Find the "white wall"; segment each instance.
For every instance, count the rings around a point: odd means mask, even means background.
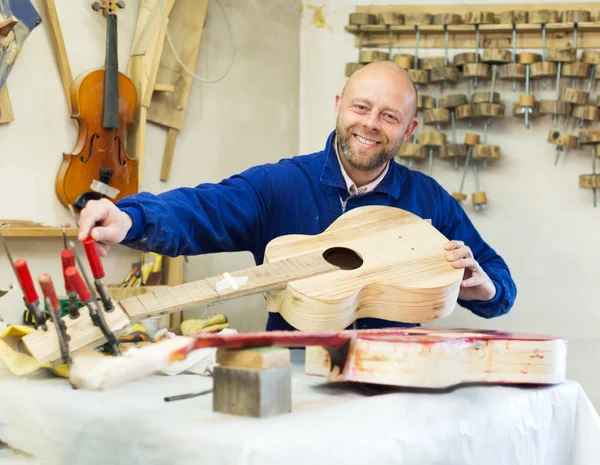
[[[225,78],[216,83],[194,82],[184,127],[178,139],[169,183],[161,183],[159,174],[166,135],[164,128],[148,125],[146,163],[142,190],[158,192],[179,186],[191,186],[204,182],[217,182],[250,166],[297,154],[298,139],[299,45],[299,1],[279,0],[223,0],[235,48],[233,65]],[[62,88],[42,0],[33,2],[45,21],[29,37],[7,82],[16,119],[12,123],[0,126],[0,218],[22,218],[54,225],[70,220],[69,212],[59,202],[54,192],[54,184],[63,153],[73,150],[77,134]],[[104,65],[105,19],[90,8],[91,2],[55,1],[72,70],[73,75]],[[210,0],[196,73],[208,79],[214,79],[222,74],[228,62],[230,40],[222,8],[216,0]],[[59,287],[62,283],[59,253],[62,239],[11,239],[9,243],[15,258],[27,258],[34,279],[43,272],[50,272]],[[249,252],[219,256],[192,257],[186,265],[185,280],[193,280],[225,271],[249,266],[253,263]],[[263,329],[266,318],[262,297],[258,296],[208,309],[211,313],[225,311],[238,329]],[[122,72],[126,69],[140,1],[128,0],[125,10],[119,10],[119,65]],[[103,262],[110,282],[119,282],[139,256],[137,252],[117,245]],[[23,308],[19,286],[0,299],[0,314],[8,323],[20,322]],[[7,290],[11,283],[17,285],[2,249],[0,253],[0,289]]]
[[[472,209],[470,196],[464,207],[483,236],[507,261],[518,287],[518,297],[511,313],[501,318],[484,320],[459,307],[437,326],[484,328],[545,333],[568,338],[568,376],[580,382],[596,405],[600,407],[600,378],[597,367],[600,362],[600,341],[598,334],[600,319],[598,304],[600,296],[597,267],[600,256],[597,231],[600,227],[600,208],[593,208],[591,191],[578,188],[578,174],[591,173],[591,148],[572,152],[554,166],[554,147],[545,142],[552,121],[547,117],[536,121],[528,131],[512,114],[512,104],[524,90],[524,86],[512,92],[512,84],[499,81],[497,88],[507,108],[506,118],[493,124],[489,129],[488,142],[502,147],[502,161],[481,171],[481,188],[487,192],[489,209],[479,214]],[[344,65],[357,59],[354,37],[343,30],[349,14],[355,10],[355,5],[396,5],[404,3],[384,0],[331,0],[322,5],[325,20],[332,30],[315,26],[311,9],[303,15],[301,29],[301,67],[300,148],[303,153],[321,150],[329,133],[334,127],[334,97],[345,82]],[[433,175],[450,192],[458,190],[461,172],[453,169],[452,165],[436,158]],[[555,98],[553,78],[543,95],[539,84],[534,87],[536,99]],[[465,192],[469,194],[475,190],[471,169],[465,184]],[[460,84],[442,93],[466,93],[466,85]],[[469,126],[458,122],[458,141],[462,140]],[[443,50],[421,50],[418,56],[443,55]],[[456,2],[436,1],[420,1],[419,4],[451,4]],[[483,134],[483,125],[479,122],[471,131]],[[576,135],[580,128],[573,123],[568,131]],[[429,86],[420,92],[433,95],[433,88]],[[414,53],[414,50],[395,50],[394,53]],[[479,90],[490,89],[486,83]],[[419,169],[428,170],[424,163]]]

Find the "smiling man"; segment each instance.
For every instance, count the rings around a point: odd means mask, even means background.
[[[431,220],[434,227],[451,240],[446,244],[447,258],[454,267],[465,269],[458,303],[483,318],[497,317],[508,312],[514,303],[516,288],[506,263],[481,237],[459,204],[432,178],[394,162],[393,158],[402,143],[409,139],[417,126],[416,111],[417,92],[407,73],[391,61],[368,64],[353,74],[336,100],[336,129],[329,136],[323,151],[281,160],[277,163],[257,166],[215,184],[202,184],[192,188],[182,187],[157,195],[144,192],[122,199],[116,205],[107,200],[90,201],[81,213],[79,239],[83,240],[90,235],[100,243],[101,253],[106,254],[111,243],[119,243],[140,250],[152,251],[169,256],[194,255],[227,251],[251,251],[257,264],[262,263],[266,244],[276,237],[291,234],[319,234],[347,210],[367,205],[381,205],[397,207]],[[357,320],[357,328],[375,328],[401,326],[405,324],[370,318]],[[266,329],[293,329],[278,313],[270,313]]]

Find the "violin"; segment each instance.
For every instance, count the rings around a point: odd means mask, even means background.
[[[128,76],[118,71],[116,0],[103,0],[92,5],[93,10],[102,11],[107,23],[105,67],[83,73],[76,78],[71,89],[70,97],[72,108],[72,117],[77,121],[79,130],[75,148],[71,154],[63,153],[63,160],[58,172],[55,186],[57,195],[62,204],[80,211],[89,200],[105,198],[115,201],[138,192],[137,160],[128,156],[125,145],[127,128],[134,120],[138,99],[136,86]],[[118,4],[121,8],[125,5],[120,1]]]

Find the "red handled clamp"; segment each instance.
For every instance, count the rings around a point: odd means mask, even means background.
[[[93,238],[89,237],[83,241],[83,243],[93,276],[94,276],[94,282],[96,290],[97,290],[106,312],[110,312],[114,310],[114,305],[108,293],[108,290],[105,283],[105,271],[97,249],[96,241]]]
[[[41,274],[38,278],[45,300],[52,313],[52,317],[59,340],[59,345],[62,359],[65,364],[70,365],[71,360],[68,342],[70,338],[67,333],[65,324],[61,316],[61,309],[59,300],[56,294],[55,288],[50,276],[47,274]]]
[[[65,271],[70,267],[75,267],[75,259],[74,255],[72,251],[68,249],[61,250],[61,256],[63,275],[65,290],[69,299],[68,311],[71,319],[75,319],[80,316],[79,307],[77,300],[77,295],[66,276]]]
[[[24,301],[27,308],[33,316],[35,320],[34,324],[36,329],[41,326],[45,331],[47,330],[46,317],[39,305],[39,299],[32,280],[27,264],[24,260],[19,260],[15,263],[13,260],[7,245],[3,236],[0,233],[0,239],[16,276],[18,280],[24,296]]]
[[[84,271],[83,273],[87,286],[78,270],[74,266],[68,268],[65,272],[65,277],[76,292],[81,302],[88,307],[91,318],[95,326],[96,326],[100,329],[107,340],[113,355],[119,355],[118,345],[115,336],[108,327],[104,319],[102,313],[98,312],[96,299],[89,289],[89,282]]]

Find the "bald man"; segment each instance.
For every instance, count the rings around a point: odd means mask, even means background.
[[[192,188],[179,188],[157,195],[144,192],[125,198],[114,204],[107,200],[90,201],[81,213],[79,239],[83,241],[89,234],[101,244],[101,254],[107,254],[110,243],[119,243],[138,250],[153,251],[167,256],[194,255],[219,252],[251,251],[257,264],[262,263],[266,245],[275,237],[291,234],[319,234],[341,215],[351,209],[367,205],[393,206],[432,220],[432,225],[451,241],[446,245],[447,258],[455,268],[465,268],[458,304],[483,318],[493,318],[507,313],[513,305],[516,294],[516,287],[505,262],[481,237],[459,204],[432,178],[392,161],[402,143],[410,138],[418,124],[416,113],[417,92],[407,73],[392,62],[379,62],[367,65],[354,73],[335,102],[336,129],[329,135],[323,151],[281,160],[277,163],[257,166],[215,184],[202,184]],[[412,325],[371,318],[356,321],[357,329]],[[293,329],[279,314],[269,313],[267,330]]]

